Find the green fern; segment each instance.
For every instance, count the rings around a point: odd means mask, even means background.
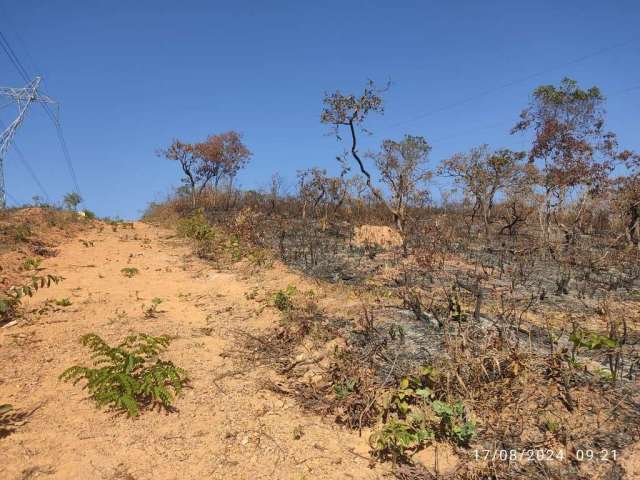
[[[21,285],[14,285],[4,290],[0,290],[0,324],[8,322],[17,317],[19,308],[23,297],[27,296],[32,297],[37,290],[44,288],[49,288],[52,284],[56,284],[63,280],[63,277],[52,275],[44,276],[32,276],[31,282]]]
[[[108,406],[116,410],[125,411],[130,417],[138,416],[142,407],[151,407],[160,406],[170,410],[174,399],[188,382],[188,376],[186,372],[169,361],[160,360],[158,356],[170,344],[170,338],[165,335],[157,337],[144,334],[130,335],[116,347],[111,347],[96,334],[87,334],[81,338],[80,342],[91,350],[94,368],[76,365],[66,370],[59,376],[62,381],[71,381],[74,385],[83,380],[87,381],[85,387],[99,407]]]

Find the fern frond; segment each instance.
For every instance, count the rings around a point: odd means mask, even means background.
[[[170,337],[165,335],[158,337],[142,334],[128,336],[117,347],[111,347],[96,334],[91,333],[81,337],[80,342],[91,350],[94,368],[79,366],[70,367],[60,375],[60,380],[73,382],[75,386],[81,379],[86,381],[85,387],[99,407],[108,405],[117,410],[126,411],[129,416],[139,416],[141,405],[159,404],[166,408],[170,408],[174,398],[188,382],[188,376],[186,372],[169,361],[162,361],[156,357],[170,344]]]

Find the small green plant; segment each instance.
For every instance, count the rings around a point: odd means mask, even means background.
[[[93,220],[96,219],[96,215],[93,211],[86,209],[85,209],[81,211],[84,213],[84,217],[89,220]]]
[[[384,458],[390,457],[395,464],[399,459],[404,458],[408,451],[416,451],[434,439],[434,432],[425,426],[416,425],[410,422],[395,419],[391,419],[382,426],[382,428],[371,436],[369,441],[372,448],[377,455]]]
[[[349,379],[344,381],[334,383],[332,387],[335,394],[338,398],[342,400],[346,398],[350,395],[355,392],[357,384],[357,379]]]
[[[17,415],[13,408],[12,404],[0,404],[0,438],[11,433],[15,430],[16,423],[16,419]]]
[[[390,458],[394,463],[412,453],[424,447],[435,435],[428,415],[430,399],[433,397],[432,384],[438,374],[436,370],[430,367],[423,367],[417,375],[403,378],[396,389],[392,391],[384,403],[383,408],[383,425],[381,429],[371,435],[369,442],[374,454],[381,458]]]
[[[475,422],[468,420],[465,411],[464,405],[459,400],[452,404],[437,400],[434,400],[431,405],[434,412],[440,419],[440,433],[441,438],[447,438],[452,440],[459,445],[468,445],[469,441],[477,434]]]
[[[88,248],[90,247],[94,247],[94,241],[86,240],[82,239],[78,240],[83,244],[83,246]]]
[[[66,298],[59,299],[55,301],[55,303],[57,306],[66,307],[73,305],[69,298],[65,297]]]
[[[578,328],[572,332],[569,338],[575,349],[585,348],[589,350],[596,350],[614,348],[618,346],[617,341],[604,335],[602,335],[582,329]]]
[[[578,356],[581,349],[586,349],[590,351],[601,350],[609,350],[614,349],[618,346],[618,342],[614,339],[580,328],[575,327],[569,338],[570,341],[573,345],[570,358],[568,356],[568,362],[576,368],[580,368],[581,364],[578,360]],[[613,378],[613,372],[599,372],[603,379],[608,380]]]
[[[134,267],[126,267],[121,269],[121,273],[125,276],[129,278],[133,277],[139,273],[138,269]]]
[[[28,241],[32,234],[31,227],[25,223],[15,225],[11,225],[2,229],[1,231],[15,242],[24,242]]]
[[[542,426],[543,430],[547,431],[555,435],[555,434],[559,432],[560,428],[560,423],[556,420],[548,416],[547,416],[543,419]]]
[[[282,312],[290,311],[293,307],[293,296],[297,293],[297,289],[295,286],[289,285],[286,289],[277,291],[273,296],[273,304],[276,308]]]
[[[156,297],[151,300],[151,305],[147,307],[148,306],[143,306],[144,317],[148,319],[157,318],[158,314],[162,312],[158,308],[163,301],[161,298]]]
[[[127,336],[124,341],[115,347],[110,346],[96,334],[91,333],[81,337],[80,342],[91,350],[94,368],[79,365],[68,368],[60,376],[61,381],[71,381],[74,385],[83,380],[86,381],[85,387],[99,407],[108,406],[116,410],[124,411],[131,417],[139,415],[142,407],[162,406],[166,409],[171,409],[174,399],[188,382],[188,377],[186,372],[169,361],[162,360],[157,357],[170,344],[170,338],[165,335],[157,337],[144,334]]]
[[[24,296],[32,297],[37,290],[50,287],[52,284],[56,284],[63,280],[61,276],[47,275],[45,276],[33,276],[29,283],[21,285],[14,285],[0,292],[0,324],[8,322],[15,318]]]
[[[382,458],[391,458],[394,463],[425,447],[432,439],[450,440],[459,445],[466,445],[476,434],[475,423],[467,419],[464,405],[459,401],[452,404],[436,399],[433,389],[439,376],[438,370],[426,365],[415,375],[403,378],[396,389],[391,392],[383,406],[383,427],[372,434],[369,440],[374,454]]]
[[[42,259],[38,258],[29,258],[25,259],[22,265],[22,269],[25,270],[37,270],[40,266],[42,262]]]

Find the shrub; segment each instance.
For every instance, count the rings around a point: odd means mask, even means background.
[[[435,394],[432,389],[439,374],[433,367],[422,367],[417,375],[403,378],[400,382],[398,388],[391,392],[384,406],[382,427],[370,437],[370,445],[376,455],[382,458],[390,458],[395,462],[421,449],[434,439],[449,440],[461,446],[467,445],[476,433],[475,423],[467,419],[464,405],[459,401],[452,404],[434,398]]]
[[[38,258],[26,258],[22,265],[22,269],[25,270],[37,270],[40,266],[42,262],[42,259]]]
[[[15,225],[11,225],[3,228],[3,233],[13,240],[15,242],[27,242],[32,235],[31,227],[25,223]]]
[[[200,209],[190,217],[180,220],[177,227],[177,231],[179,235],[188,238],[198,241],[210,241],[214,239],[215,233],[213,228],[207,220],[202,210]]]
[[[82,380],[86,381],[85,387],[99,407],[108,406],[116,410],[125,412],[131,417],[139,415],[141,407],[161,406],[170,411],[175,395],[179,394],[188,381],[187,373],[169,361],[162,360],[157,357],[171,343],[167,335],[156,337],[144,334],[127,336],[124,341],[115,347],[110,346],[96,334],[91,333],[83,336],[79,342],[91,350],[95,368],[76,365],[65,370],[59,378],[64,381],[71,381],[74,385]]]
[[[139,273],[138,269],[134,267],[126,267],[121,269],[121,273],[125,276],[129,278],[131,278]]]
[[[177,233],[181,236],[191,239],[195,242],[195,250],[197,255],[202,258],[208,257],[213,253],[215,238],[216,237],[214,229],[207,220],[201,208],[193,215],[179,221],[177,228]]]
[[[297,291],[297,289],[295,286],[289,285],[286,289],[277,291],[273,296],[273,304],[276,308],[282,312],[286,312],[290,311],[293,307],[293,297]]]

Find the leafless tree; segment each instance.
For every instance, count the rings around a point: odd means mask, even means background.
[[[358,151],[357,132],[367,132],[363,124],[370,113],[384,113],[383,102],[381,94],[385,89],[377,89],[373,82],[369,81],[362,94],[358,97],[352,94],[346,95],[338,91],[331,94],[325,94],[323,101],[324,107],[321,114],[321,122],[332,126],[333,133],[340,139],[340,127],[348,127],[351,138],[351,147],[350,152],[352,157],[356,162],[360,171],[364,176],[367,187],[376,199],[388,209],[395,216],[391,207],[386,201],[382,192],[374,185],[372,176],[365,165]]]
[[[200,160],[192,144],[184,143],[176,139],[172,143],[168,148],[158,150],[157,154],[170,160],[178,162],[185,176],[184,181],[188,185],[193,207],[195,208],[196,204],[197,186],[201,181],[199,170]]]

